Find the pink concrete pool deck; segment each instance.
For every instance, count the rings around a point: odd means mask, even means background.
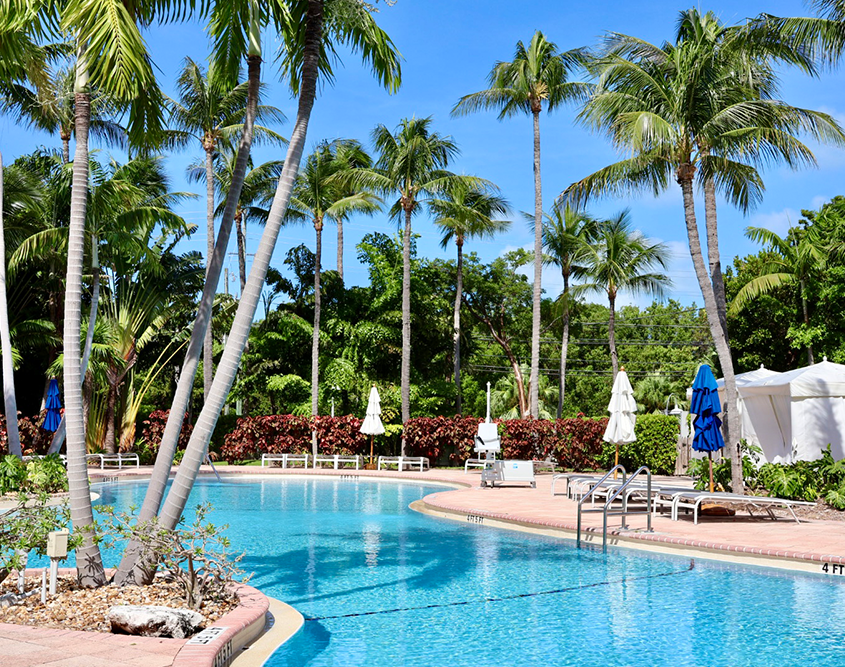
[[[654,516],[651,533],[641,532],[646,526],[645,516],[628,517],[629,531],[619,531],[619,517],[613,517],[609,543],[623,546],[794,569],[838,576],[845,576],[845,521],[803,520],[799,525],[786,513],[778,511],[779,519],[738,517],[734,518],[703,517],[696,526],[689,516],[673,522],[668,516]],[[414,508],[433,515],[460,521],[538,532],[572,538],[576,527],[576,503],[565,498],[562,485],[555,496],[551,495],[551,474],[537,475],[537,489],[521,484],[485,490],[479,487],[480,473],[438,469],[424,472],[367,471],[363,470],[315,470],[219,466],[220,474],[269,475],[340,475],[362,478],[392,478],[443,483],[459,487],[437,492],[414,504]],[[178,659],[186,640],[141,638],[0,624],[0,667],[28,667],[38,665],[54,667],[125,667],[129,665],[160,667],[190,663]],[[92,483],[104,478],[112,480],[149,475],[151,468],[91,471]],[[586,514],[583,518],[586,540],[595,543],[601,537],[601,514]],[[211,474],[210,469],[204,466],[202,474]]]

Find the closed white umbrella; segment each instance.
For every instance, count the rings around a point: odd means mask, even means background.
[[[618,465],[619,453],[619,445],[636,441],[635,426],[637,405],[633,395],[633,389],[623,367],[618,373],[614,382],[610,402],[608,406],[609,420],[606,430],[603,436],[603,440],[616,445],[615,465]]]
[[[385,430],[380,418],[381,411],[380,404],[380,398],[375,385],[373,385],[370,392],[366,412],[365,418],[360,428],[360,432],[371,435],[370,467],[373,463],[373,435],[385,434]]]

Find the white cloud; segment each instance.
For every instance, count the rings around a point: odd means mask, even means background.
[[[790,208],[782,209],[784,210],[755,214],[750,221],[750,226],[763,227],[780,235],[784,236],[790,227],[796,224],[801,217],[800,212]],[[814,202],[819,198],[816,198],[812,201]]]

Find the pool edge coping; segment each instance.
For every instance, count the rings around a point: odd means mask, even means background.
[[[613,546],[621,546],[649,552],[692,557],[699,557],[739,564],[760,566],[819,574],[826,574],[819,568],[825,564],[845,564],[845,557],[783,550],[772,550],[682,538],[650,533],[609,529],[607,544]],[[511,516],[475,509],[471,511],[432,500],[432,494],[411,504],[411,509],[420,513],[455,521],[470,522],[509,530],[569,539],[576,538],[577,526],[573,524]],[[602,528],[589,526],[582,528],[581,542],[592,545],[602,544]]]
[[[680,555],[696,555],[717,560],[825,574],[820,568],[826,564],[842,566],[838,572],[845,575],[845,556],[795,551],[784,549],[769,549],[676,537],[666,535],[631,532],[614,529],[608,531],[608,544],[625,546],[647,551]],[[275,472],[264,473],[226,470],[229,475],[239,475],[245,478],[255,477],[260,474],[271,476],[289,475],[294,476],[338,477],[352,474],[370,479],[393,479],[411,482],[431,482],[451,487],[454,492],[475,487],[472,483],[435,477],[430,470],[410,477],[397,471],[379,471],[343,469],[266,468]],[[556,536],[570,538],[578,532],[574,524],[506,515],[474,509],[470,511],[444,503],[430,500],[431,494],[419,501],[434,510],[460,516],[465,522],[467,516],[478,516],[498,523],[500,528],[542,534],[547,531]],[[591,545],[601,541],[601,529],[594,527],[582,528],[582,541]],[[111,477],[108,481],[149,476],[147,472],[124,469],[122,475]],[[212,470],[200,470],[199,475],[214,475]],[[450,520],[454,516],[443,516]]]

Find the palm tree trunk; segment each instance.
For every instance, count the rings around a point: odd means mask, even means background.
[[[336,220],[337,224],[337,269],[339,276],[342,282],[344,277],[343,268],[343,216],[339,215]]]
[[[408,206],[405,210],[405,224],[403,236],[403,271],[402,294],[402,350],[400,376],[401,392],[401,413],[403,425],[410,419],[410,367],[411,345],[411,316],[410,293],[411,288],[410,265],[411,259],[410,255],[411,241],[411,219],[412,209]],[[403,431],[401,450],[401,455],[405,455],[406,443]]]
[[[739,445],[740,430],[737,409],[737,394],[735,377],[730,349],[718,313],[718,308],[715,293],[705,265],[701,247],[694,205],[693,184],[694,168],[690,165],[683,165],[679,170],[678,181],[682,189],[686,224],[691,257],[702,294],[710,329],[725,382],[725,409],[727,426],[726,441],[727,453],[731,460],[732,482],[733,493],[744,494],[744,483]]]
[[[463,239],[459,237],[456,239],[457,251],[457,266],[456,295],[454,304],[453,325],[453,340],[454,350],[453,354],[454,368],[454,380],[456,395],[456,414],[460,415],[462,410],[461,383],[461,354],[460,345],[461,323],[461,311],[463,279],[462,273],[463,265],[463,256],[462,251]]]
[[[531,363],[529,381],[529,400],[531,417],[535,419],[539,418],[539,373],[541,317],[542,276],[542,201],[540,159],[540,140],[539,109],[533,109],[534,141],[534,161],[533,165],[534,173],[535,202],[534,219],[534,272],[532,318]]]
[[[240,293],[242,294],[246,283],[245,244],[245,233],[243,227],[243,217],[241,213],[237,213],[235,217],[234,223],[236,231],[238,258],[240,285]]]
[[[805,327],[809,327],[808,303],[805,295],[806,293],[806,286],[805,282],[802,278],[799,282],[799,287],[801,294],[803,317]],[[808,342],[807,346],[808,364],[811,365],[815,365],[812,344]]]
[[[107,389],[107,400],[105,420],[106,427],[104,441],[104,451],[109,454],[116,454],[115,425],[115,410],[117,399],[117,392],[116,379],[110,379]],[[119,372],[117,369],[111,368],[108,373],[115,378]]]
[[[314,289],[314,313],[311,360],[311,415],[315,417],[318,413],[319,385],[319,351],[320,329],[321,301],[320,279],[321,269],[321,253],[322,247],[321,240],[323,223],[321,219],[315,219],[314,226],[316,235]],[[312,443],[313,455],[317,455],[316,446],[316,430],[312,429]]]
[[[214,218],[214,190],[213,147],[206,147],[206,159],[205,163],[207,196],[207,244],[206,267],[206,281],[209,277],[214,250],[215,239]],[[203,396],[206,401],[213,378],[213,326],[210,319],[205,334],[203,352]]]
[[[209,264],[204,287],[185,357],[152,474],[138,518],[139,523],[149,522],[158,513],[170,473],[184,419],[187,412],[203,346],[206,331],[210,321],[214,298],[222,270],[226,251],[249,160],[260,82],[260,55],[249,55],[248,60],[248,98],[243,131],[238,150],[235,167],[213,255]],[[153,575],[140,562],[140,545],[136,542],[129,542],[115,577],[115,582],[119,584],[129,584],[146,580]]]
[[[67,469],[71,516],[74,532],[81,533],[82,541],[76,549],[78,583],[84,587],[93,587],[105,584],[106,580],[99,549],[89,528],[94,524],[87,467],[84,412],[81,392],[75,389],[82,386],[80,345],[82,282],[88,186],[88,135],[90,119],[90,96],[88,92],[87,70],[84,59],[84,49],[80,48],[77,64],[77,75],[75,99],[75,121],[76,145],[73,168],[71,203],[69,221],[63,336],[64,348],[64,386],[70,389],[65,392],[65,412],[67,420]]]
[[[570,324],[569,301],[569,275],[565,270],[562,274],[564,288],[563,291],[564,307],[563,318],[563,329],[561,343],[559,390],[557,413],[557,419],[561,419],[565,393],[565,380],[568,350]]]
[[[3,217],[3,206],[4,188],[2,155],[0,155],[0,351],[2,355],[3,386],[7,436],[9,453],[21,457],[22,453],[17,420],[17,412],[11,339],[8,316],[6,278],[5,233]]]
[[[613,376],[613,380],[615,381],[618,370],[618,357],[615,339],[615,304],[616,294],[611,292],[608,293],[609,305],[609,320],[608,324],[609,338],[609,345]]]
[[[97,314],[100,289],[100,270],[98,248],[98,241],[95,234],[92,241],[92,291],[85,345],[81,364],[80,375],[84,378],[86,374],[92,348]],[[59,453],[64,443],[66,432],[66,418],[64,414],[56,431],[53,436],[48,453]]]
[[[716,191],[715,184],[712,178],[707,178],[704,183],[705,218],[707,238],[708,259],[710,274],[710,278],[713,288],[719,319],[724,333],[725,339],[729,342],[726,314],[727,309],[726,302],[726,294],[721,264],[718,241],[718,231],[716,201]]]
[[[202,461],[206,453],[209,441],[234,379],[261,294],[269,265],[290,198],[302,155],[311,111],[315,97],[323,14],[323,0],[309,0],[306,21],[304,44],[302,85],[296,121],[291,136],[285,163],[276,193],[245,289],[239,304],[208,399],[199,415],[181,464],[160,513],[160,524],[166,528],[173,528],[178,523]]]
[[[68,164],[70,160],[70,151],[69,147],[70,137],[70,133],[62,131],[60,135],[62,146],[62,160],[63,164]]]

